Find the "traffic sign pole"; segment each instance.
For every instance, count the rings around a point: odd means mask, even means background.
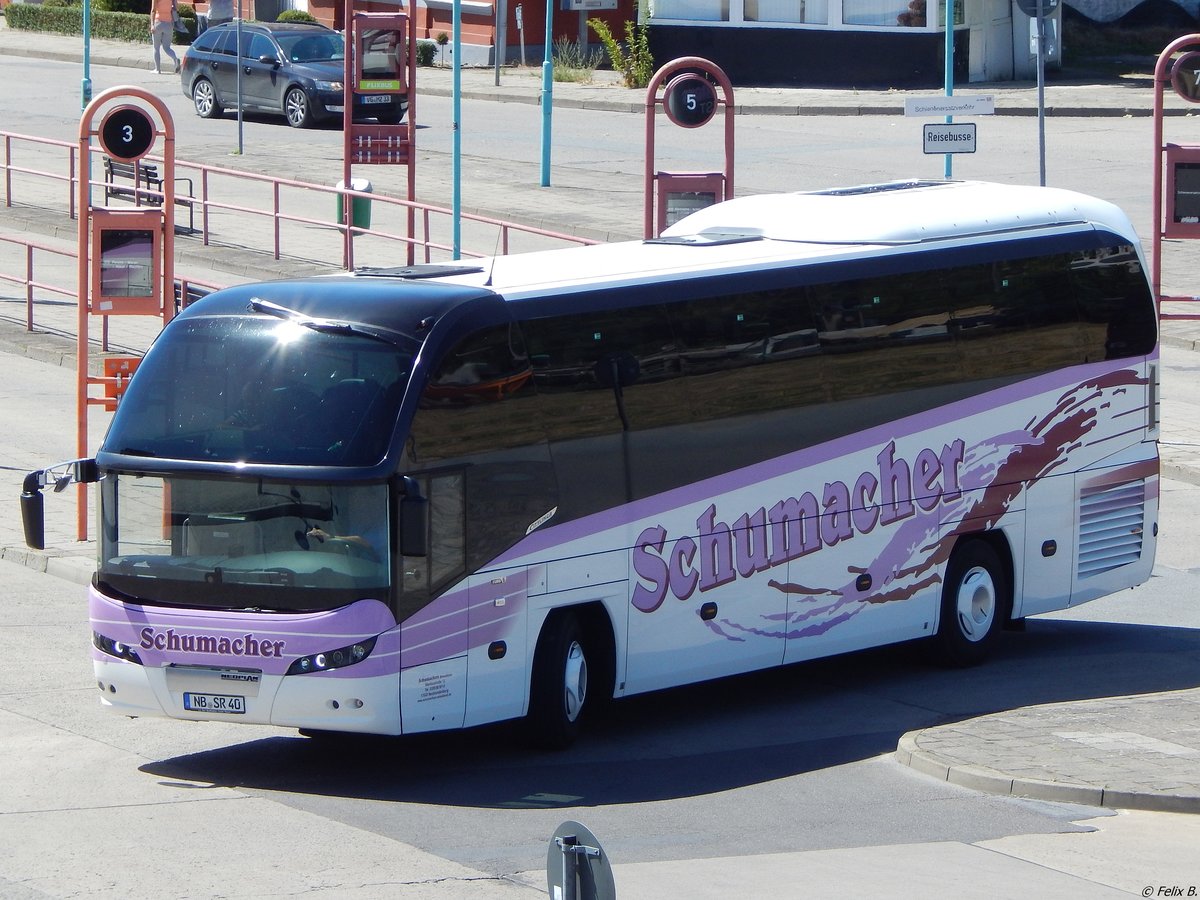
[[[1038,102],[1039,162],[1039,185],[1046,186],[1045,134],[1045,35],[1044,0],[1037,0],[1036,17],[1037,39],[1037,80]]]
[[[944,84],[945,94],[948,98],[953,95],[953,20],[954,16],[953,9],[954,0],[945,0],[944,11],[944,30],[945,34],[944,61]],[[952,154],[946,153],[944,160],[944,176],[947,181],[952,177]],[[950,114],[945,116],[945,124],[949,125],[953,123],[953,118]]]
[[[1046,36],[1045,17],[1057,9],[1060,0],[1017,0],[1017,4],[1023,13],[1034,20],[1038,105],[1039,165],[1040,185],[1046,186],[1045,138],[1045,74]]]

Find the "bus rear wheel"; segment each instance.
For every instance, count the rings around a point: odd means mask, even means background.
[[[533,666],[529,713],[527,723],[531,742],[544,749],[559,750],[569,747],[577,738],[583,721],[590,707],[588,700],[589,669],[588,654],[579,620],[572,614],[568,613],[548,619],[539,639]]]
[[[939,626],[934,641],[938,660],[947,665],[965,667],[981,663],[989,655],[1009,613],[1010,599],[1006,570],[997,552],[984,540],[972,540],[955,549],[947,567],[943,588]]]

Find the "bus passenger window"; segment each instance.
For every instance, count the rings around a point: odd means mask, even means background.
[[[406,470],[421,482],[423,495],[429,500],[429,556],[404,560],[404,590],[409,600],[435,592],[470,567],[478,567],[513,545],[556,506],[555,480],[543,427],[544,421],[522,333],[516,325],[505,324],[474,333],[450,349],[435,366],[420,399],[406,446]]]
[[[1151,351],[1155,343],[1157,330],[1142,268],[1132,246],[1106,248],[1086,253],[1077,253],[1072,261],[1071,272],[1075,296],[1080,307],[1086,361],[1114,359],[1145,355]]]
[[[551,439],[563,440],[630,430],[635,431],[688,421],[689,415],[676,380],[680,374],[679,352],[670,323],[661,306],[642,306],[603,312],[535,320],[525,323],[533,369],[533,377],[544,404]]]

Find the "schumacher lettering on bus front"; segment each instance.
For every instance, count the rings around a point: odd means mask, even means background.
[[[143,650],[173,651],[241,657],[282,658],[286,642],[259,639],[249,633],[237,638],[217,637],[211,635],[179,632],[174,629],[158,630],[148,625],[140,631],[140,645]]]

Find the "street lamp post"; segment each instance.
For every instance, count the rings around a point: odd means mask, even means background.
[[[92,85],[90,77],[90,42],[91,20],[91,0],[84,0],[82,28],[83,34],[83,72],[81,82],[81,110],[86,109],[92,98]]]

